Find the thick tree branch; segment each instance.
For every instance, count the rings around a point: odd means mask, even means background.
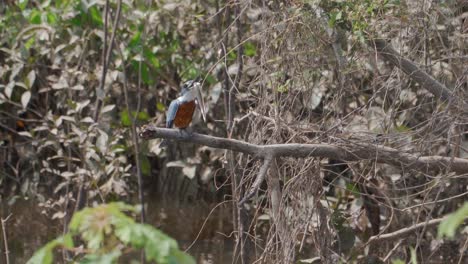
[[[419,68],[416,64],[409,60],[403,57],[386,41],[382,39],[375,39],[370,42],[370,45],[373,47],[387,60],[407,74],[410,78],[419,84],[439,99],[446,101],[454,99],[451,91],[441,83],[425,72]]]
[[[421,156],[414,154],[406,153],[394,148],[371,144],[359,144],[342,146],[329,144],[287,144],[257,145],[237,140],[217,137],[194,133],[186,133],[173,129],[159,128],[153,125],[148,125],[141,128],[140,137],[145,139],[164,138],[194,143],[220,149],[226,149],[252,155],[259,158],[266,158],[267,156],[278,157],[293,157],[297,158],[314,157],[320,157],[338,159],[346,161],[374,160],[379,163],[383,163],[424,172],[432,171],[438,171],[455,172],[461,174],[468,173],[468,159],[446,157],[440,156]]]

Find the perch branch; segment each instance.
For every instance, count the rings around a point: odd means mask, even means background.
[[[451,91],[441,83],[428,74],[422,70],[413,62],[401,56],[387,41],[380,39],[375,39],[370,42],[370,45],[376,49],[385,59],[395,66],[399,68],[404,72],[414,81],[419,84],[439,99],[444,101],[448,101],[454,99]]]
[[[314,157],[332,158],[347,161],[374,160],[379,163],[383,163],[420,171],[438,171],[455,172],[459,174],[468,173],[468,159],[437,156],[421,156],[414,154],[406,153],[394,148],[371,144],[359,144],[344,146],[329,144],[287,144],[257,145],[238,140],[217,137],[195,133],[182,133],[175,129],[159,128],[153,125],[147,125],[142,127],[139,135],[144,139],[166,138],[184,142],[189,142],[214,148],[222,149],[226,149],[251,155],[263,159],[268,156],[277,157],[293,157],[297,158]]]
[[[421,228],[426,227],[432,226],[438,224],[446,218],[444,217],[440,218],[434,219],[431,220],[419,223],[410,227],[403,228],[394,232],[381,235],[372,236],[369,240],[367,244],[384,241],[385,240],[391,240],[403,237]]]
[[[264,162],[262,166],[259,171],[258,175],[256,178],[249,191],[239,203],[239,206],[241,206],[251,198],[253,197],[259,188],[265,177],[271,164],[273,157],[270,155],[265,157]]]

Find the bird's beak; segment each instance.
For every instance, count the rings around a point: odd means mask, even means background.
[[[196,98],[198,102],[198,105],[200,109],[200,111],[202,115],[203,121],[206,122],[206,115],[204,102],[203,97],[201,91],[201,86],[200,82],[196,82],[194,89],[196,89]]]

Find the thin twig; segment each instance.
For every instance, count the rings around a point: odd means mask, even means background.
[[[424,228],[438,224],[446,218],[444,217],[440,218],[434,219],[427,221],[425,221],[409,227],[403,228],[394,232],[381,235],[372,236],[367,243],[367,244],[384,241],[387,240],[391,240],[403,237],[408,235],[417,230],[421,228]]]
[[[110,42],[107,48],[107,28],[108,4],[109,0],[106,0],[106,11],[104,29],[104,41],[103,54],[107,55],[103,56],[103,68],[99,86],[96,90],[96,97],[97,97],[94,115],[94,122],[98,122],[100,110],[102,106],[104,94],[104,87],[107,73],[112,54],[112,50],[114,42],[117,29],[117,25],[119,21],[120,17],[121,9],[121,0],[118,3],[116,15],[114,20],[112,33]]]
[[[132,117],[134,118],[130,118],[131,122],[131,134],[134,147],[134,153],[137,177],[138,182],[139,194],[139,200],[141,207],[141,220],[140,218],[141,223],[145,223],[144,195],[143,191],[143,187],[141,171],[141,167],[139,157],[139,143],[136,128],[136,116]],[[123,86],[125,105],[130,113],[130,107],[128,95],[128,89],[125,61],[123,64],[124,66],[122,70],[123,78]],[[118,49],[119,53],[123,61],[124,59],[123,53],[119,47]],[[140,105],[138,104],[136,111],[138,114]],[[138,93],[141,91],[138,87]]]
[[[389,164],[394,166],[426,172],[429,171],[433,172],[440,171],[453,172],[462,174],[468,172],[468,159],[439,156],[419,156],[415,154],[407,153],[400,150],[384,146],[373,144],[345,145],[323,144],[299,144],[295,143],[287,144],[257,145],[238,140],[217,137],[195,133],[189,134],[183,134],[175,129],[159,128],[153,125],[148,125],[141,128],[140,137],[145,139],[164,138],[193,143],[220,149],[225,149],[252,155],[259,158],[264,158],[269,155],[276,157],[293,157],[297,158],[314,157],[320,157],[337,159],[345,161],[350,161],[373,160],[379,163]]]
[[[6,264],[10,264],[9,257],[9,250],[8,246],[6,230],[5,225],[6,222],[8,221],[12,214],[11,214],[6,217],[8,218],[3,219],[2,217],[1,222],[3,237],[5,250],[5,254]]]
[[[395,245],[388,253],[386,256],[383,260],[384,263],[387,263],[388,259],[390,259],[390,258],[397,249],[400,248],[401,243],[405,240],[401,239],[395,244]]]

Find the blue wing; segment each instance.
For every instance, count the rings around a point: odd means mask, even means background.
[[[166,127],[168,128],[172,128],[174,120],[176,116],[177,111],[180,105],[180,104],[179,100],[175,99],[177,100],[173,100],[170,105],[166,115]]]

